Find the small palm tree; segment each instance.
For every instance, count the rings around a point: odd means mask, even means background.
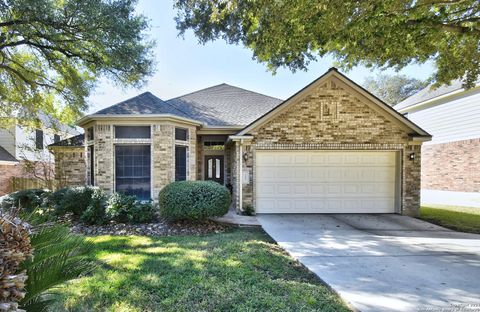
[[[77,278],[90,272],[95,266],[93,261],[89,260],[87,255],[91,250],[92,244],[85,241],[82,236],[71,234],[66,226],[51,224],[40,224],[35,228],[34,234],[31,235],[31,244],[34,251],[34,256],[23,263],[23,267],[27,272],[28,278],[26,284],[26,296],[20,303],[21,307],[29,311],[46,311],[48,308],[57,298],[53,290],[69,280]]]

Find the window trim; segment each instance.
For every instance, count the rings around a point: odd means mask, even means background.
[[[174,132],[174,137],[175,141],[182,142],[188,142],[189,140],[190,135],[189,130],[188,128],[179,127],[175,127]],[[185,140],[181,139],[177,139],[177,130],[184,130],[185,132]]]

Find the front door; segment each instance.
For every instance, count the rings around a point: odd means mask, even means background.
[[[205,156],[204,161],[205,166],[205,170],[204,172],[205,180],[212,180],[219,183],[223,185],[224,183],[224,156],[222,155],[217,155],[215,156]]]

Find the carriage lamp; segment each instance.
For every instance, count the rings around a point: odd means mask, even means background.
[[[409,154],[409,159],[413,161],[413,159],[414,161],[416,156],[415,153],[414,152],[413,152]]]

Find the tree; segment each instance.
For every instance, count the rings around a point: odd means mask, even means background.
[[[31,122],[40,123],[39,114],[42,113],[53,116],[64,122],[70,123],[81,115],[87,106],[86,99],[100,77],[104,77],[122,86],[132,85],[138,87],[153,70],[152,51],[153,44],[143,33],[150,27],[145,17],[134,12],[136,0],[0,0],[0,103],[0,127],[5,127],[14,123],[13,116],[21,125]]]
[[[176,19],[177,27],[181,35],[191,28],[201,44],[221,37],[229,43],[241,44],[252,50],[254,59],[267,64],[268,68],[274,72],[277,68],[284,66],[292,70],[305,70],[309,62],[317,58],[329,54],[334,56],[342,69],[347,70],[358,65],[383,68],[388,67],[400,69],[411,63],[423,63],[432,59],[436,65],[436,71],[431,78],[437,84],[444,84],[456,79],[462,79],[465,87],[472,87],[480,74],[480,0],[382,0],[364,1],[348,0],[342,1],[332,0],[278,1],[265,0],[245,1],[202,0],[176,0],[175,7],[179,10]]]
[[[428,82],[414,78],[410,78],[404,75],[395,75],[379,74],[376,78],[372,77],[367,77],[363,84],[365,88],[388,104],[393,106],[410,96],[416,93],[427,86]]]

